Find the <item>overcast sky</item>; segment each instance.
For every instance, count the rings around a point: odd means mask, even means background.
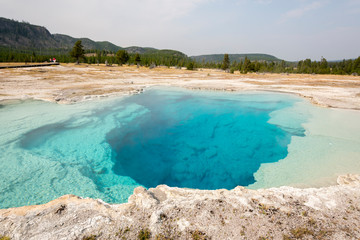
[[[97,41],[107,40],[122,47],[134,46],[153,47],[160,49],[173,49],[181,51],[190,56],[197,55],[219,53],[267,53],[286,60],[299,60],[307,58],[319,61],[322,56],[329,60],[334,60],[360,57],[360,0],[182,0],[22,0],[0,0],[0,16],[46,27],[52,33],[61,33],[76,37],[88,37]]]

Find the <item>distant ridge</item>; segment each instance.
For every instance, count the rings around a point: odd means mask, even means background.
[[[71,49],[74,45],[76,41],[81,40],[83,45],[85,49],[89,49],[104,50],[115,52],[123,48],[116,45],[110,42],[106,41],[94,41],[88,38],[74,38],[70,36],[62,34],[53,34],[55,40],[60,44],[60,48],[62,48]]]
[[[19,48],[59,48],[60,46],[59,42],[55,38],[46,28],[40,26],[32,25],[26,22],[19,22],[12,20],[0,17],[0,46],[4,47]]]
[[[92,50],[104,50],[114,52],[124,49],[130,53],[149,54],[170,54],[178,56],[187,56],[183,53],[175,50],[160,50],[153,48],[147,48],[135,46],[124,48],[107,41],[94,41],[88,38],[76,38],[62,34],[51,34],[45,27],[33,25],[26,22],[21,22],[0,17],[0,47],[5,48],[9,48],[21,50],[52,49],[60,49],[70,51],[74,45],[76,41],[81,40],[85,49]]]
[[[229,54],[229,58],[231,62],[238,61],[236,62],[244,61],[245,57],[252,61],[266,61],[270,62],[272,61],[276,62],[279,61],[283,61],[274,56],[266,54],[255,53],[251,53],[249,54]],[[208,63],[212,62],[217,63],[222,62],[224,58],[224,54],[212,54],[210,55],[205,55],[193,56],[189,57],[191,58],[198,62],[208,62]]]

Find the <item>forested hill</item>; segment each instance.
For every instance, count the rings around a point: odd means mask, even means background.
[[[44,27],[33,25],[29,23],[16,21],[4,18],[0,18],[0,46],[10,48],[23,50],[28,49],[34,50],[39,49],[71,49],[74,45],[77,40],[82,40],[82,43],[85,49],[91,49],[112,51],[116,51],[122,48],[111,43],[106,41],[102,42],[97,42],[87,38],[74,38],[66,35],[60,34],[52,34]]]
[[[53,35],[56,40],[60,45],[60,48],[71,49],[74,45],[76,41],[81,40],[83,45],[85,49],[104,50],[115,52],[123,48],[120,47],[110,42],[106,41],[94,41],[88,38],[74,38],[70,36],[61,34],[53,34]]]
[[[59,48],[60,44],[50,32],[45,28],[40,26],[32,25],[28,23],[23,22],[19,22],[0,17],[0,46],[4,47],[19,48]]]
[[[255,53],[257,54],[229,54],[230,63],[231,62],[238,61],[236,62],[244,61],[246,56],[249,60],[254,61],[266,61],[270,62],[272,61],[277,62],[282,60],[280,59],[279,59],[274,56],[266,54],[261,54]],[[218,63],[222,62],[224,58],[224,54],[213,54],[211,55],[210,55],[191,56],[191,58],[198,62],[202,62],[209,63],[213,62],[214,63]]]
[[[96,50],[112,52],[116,52],[123,49],[132,54],[138,53],[141,54],[169,54],[170,51],[172,55],[180,56],[187,56],[179,51],[169,50],[160,50],[152,48],[145,48],[136,46],[125,48],[120,47],[108,41],[94,41],[88,38],[74,38],[70,36],[62,34],[52,34],[44,27],[38,26],[25,22],[20,22],[0,17],[0,47],[15,50],[30,50],[39,53],[40,48],[43,54],[48,49],[58,49],[66,51],[70,51],[74,45],[76,41],[81,40],[85,50]]]

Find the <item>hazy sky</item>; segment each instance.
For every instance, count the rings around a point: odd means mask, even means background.
[[[286,60],[298,60],[308,58],[319,61],[322,55],[329,60],[360,57],[360,0],[183,0],[35,0],[0,0],[0,16],[43,26],[47,28],[51,33],[61,33],[76,37],[88,37],[97,41],[106,40],[123,47],[133,46],[152,47],[163,49],[173,49],[181,51],[190,56],[195,55],[218,53],[264,53],[271,54]]]

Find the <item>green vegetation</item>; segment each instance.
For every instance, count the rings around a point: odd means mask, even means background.
[[[119,65],[122,65],[126,63],[127,61],[128,63],[129,58],[130,58],[127,51],[123,50],[119,50],[116,54],[117,62],[118,60]]]
[[[82,43],[81,39],[80,41],[79,39],[75,44],[71,52],[70,53],[71,57],[75,58],[76,59],[76,63],[79,64],[79,59],[84,57],[84,53],[85,53]]]
[[[228,54],[224,54],[224,57],[222,65],[222,69],[225,70],[229,69],[230,63],[229,55]]]
[[[122,48],[111,43],[106,41],[100,42],[96,42],[90,39],[86,38],[74,38],[66,35],[60,34],[52,34],[44,27],[33,25],[29,23],[25,22],[20,22],[0,17],[0,46],[8,47],[14,49],[20,49],[25,50],[32,49],[45,50],[50,49],[65,50],[68,52],[74,45],[77,41],[81,40],[83,45],[85,49],[94,49],[111,51],[115,52]]]
[[[105,63],[106,61],[111,64],[118,62],[115,55],[120,49],[128,52],[129,58],[126,62],[129,64],[135,64],[140,63],[145,66],[149,66],[153,64],[157,66],[161,65],[168,66],[185,66],[188,60],[187,56],[179,51],[169,50],[160,50],[152,48],[133,47],[123,48],[106,41],[100,42],[96,42],[87,38],[75,38],[61,34],[51,34],[46,28],[29,24],[25,22],[20,22],[0,17],[0,62],[42,62],[47,61],[51,58],[55,58],[60,62],[67,63],[77,61],[77,57],[73,58],[70,53],[77,41],[81,41],[84,51],[84,58],[80,57],[84,63],[91,64]]]
[[[172,66],[179,66],[183,67],[189,60],[187,56],[184,54],[178,51],[170,50],[165,50],[147,49],[144,53],[140,55],[141,57],[141,61],[142,65],[146,66],[150,66],[151,64],[155,64],[156,66],[160,66],[160,65],[169,67]],[[136,58],[132,57],[130,61],[131,63],[135,63],[134,59]]]
[[[289,62],[277,59],[276,61],[258,60],[250,60],[252,59],[244,54],[244,58],[239,61],[231,60],[231,54],[222,55],[223,59],[216,62],[210,62],[202,60],[201,62],[195,60],[194,68],[211,68],[224,69],[222,70],[230,69],[230,73],[237,71],[243,74],[254,72],[259,73],[288,73],[311,74],[319,74],[356,75],[360,75],[360,58],[333,62],[329,62],[324,58],[319,61],[312,61],[309,59],[302,60],[298,62]],[[230,60],[230,64],[227,69],[227,65],[228,57]],[[191,59],[200,59],[196,57]]]
[[[94,41],[88,38],[73,38],[73,37],[61,34],[52,34],[53,38],[59,43],[58,47],[63,48],[68,48],[74,45],[76,41],[81,40],[83,45],[85,49],[97,49],[101,51],[103,50],[107,51],[116,52],[122,48],[110,42],[106,41],[102,41],[100,42]]]
[[[306,228],[302,228],[300,227],[295,229],[291,229],[291,231],[290,231],[292,235],[295,239],[302,239],[306,236],[304,235],[314,235],[314,232]]]
[[[236,62],[244,61],[245,57],[249,58],[252,61],[266,61],[270,62],[272,61],[276,62],[277,61],[281,61],[281,60],[271,55],[265,54],[228,54],[230,62],[233,62],[238,61]],[[223,61],[224,54],[211,54],[213,55],[208,55],[192,56],[191,58],[195,60],[196,62],[205,63],[215,63],[215,64]]]
[[[135,60],[136,64],[140,64],[141,60],[140,54],[138,53],[136,53],[135,56]]]
[[[191,234],[191,238],[194,240],[204,240],[209,239],[205,233],[201,231],[197,230],[193,231],[191,231],[190,234]]]
[[[96,240],[97,239],[97,235],[89,235],[91,236],[86,236],[81,239],[83,240]]]
[[[140,240],[146,240],[151,238],[151,234],[150,230],[146,228],[147,229],[141,229],[138,234],[137,238]]]
[[[11,240],[11,238],[9,237],[0,235],[0,240]]]
[[[194,62],[190,61],[189,63],[188,61],[187,67],[186,65],[187,70],[194,70]]]
[[[121,228],[119,230],[116,234],[117,237],[122,239],[126,239],[126,235],[131,231],[130,227],[126,227],[125,229]]]

